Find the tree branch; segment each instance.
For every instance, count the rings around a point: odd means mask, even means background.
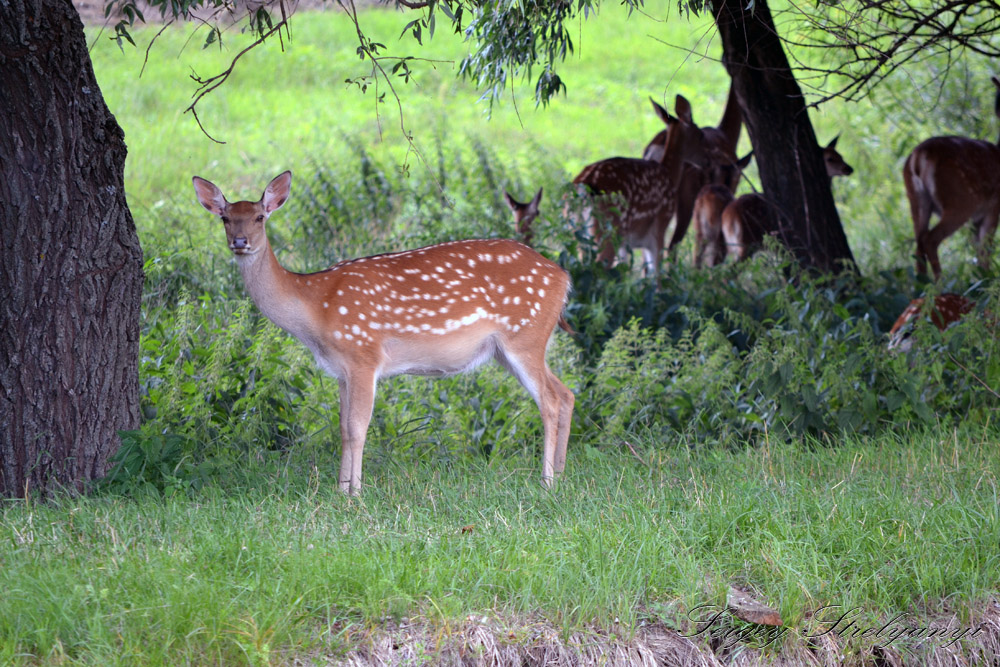
[[[199,84],[192,103],[184,111],[192,113],[203,133],[214,142],[222,144],[226,142],[215,139],[205,129],[196,113],[196,107],[200,100],[223,84],[233,72],[240,59],[250,51],[260,45],[269,37],[287,25],[287,17],[272,26],[270,30],[256,38],[253,42],[242,50],[235,56],[226,70],[207,79],[203,79],[195,74],[191,75],[192,80]],[[280,1],[283,6],[283,0]]]

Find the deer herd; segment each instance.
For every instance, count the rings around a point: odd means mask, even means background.
[[[539,213],[542,189],[526,204],[505,193],[503,198],[512,211],[519,241],[500,239],[453,241],[422,248],[347,260],[319,272],[302,274],[283,269],[270,246],[265,228],[268,217],[288,200],[292,173],[286,171],[269,182],[260,200],[229,202],[214,184],[196,176],[192,179],[199,203],[220,218],[249,295],[264,315],[309,348],[320,368],[338,379],[342,451],[339,482],[343,492],[355,494],[361,490],[362,456],[378,379],[399,374],[439,376],[466,372],[492,359],[508,370],[531,395],[539,409],[543,426],[542,481],[548,486],[563,472],[575,397],[551,371],[546,362],[547,344],[557,324],[569,331],[562,314],[571,285],[563,268],[532,249],[532,224]],[[599,261],[610,263],[640,249],[646,275],[658,275],[664,249],[676,248],[694,219],[694,265],[712,267],[731,255],[738,261],[748,258],[769,235],[790,244],[783,213],[762,193],[734,195],[751,155],[736,157],[743,116],[732,89],[718,127],[697,127],[688,101],[678,94],[673,115],[653,100],[654,111],[666,126],[646,147],[642,158],[612,157],[588,165],[571,183],[586,203],[578,212],[565,208],[565,216],[594,240]],[[917,272],[925,274],[928,261],[937,280],[941,275],[938,247],[946,238],[972,219],[979,263],[986,266],[1000,211],[1000,143],[946,135],[919,143],[905,161],[903,177],[915,232]],[[890,348],[908,348],[907,328],[926,311],[941,330],[971,311],[975,304],[960,295],[940,294],[929,305],[917,298],[906,308],[890,332]],[[835,138],[822,151],[829,179],[854,172],[837,151]],[[1000,78],[994,76],[996,116],[1000,119]],[[675,225],[668,245],[665,238],[672,219]],[[929,220],[936,212],[939,223],[930,229]]]

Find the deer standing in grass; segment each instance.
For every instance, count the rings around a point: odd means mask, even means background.
[[[743,195],[727,204],[722,211],[721,218],[707,221],[705,235],[719,247],[719,229],[725,246],[714,251],[721,261],[728,253],[734,254],[738,261],[746,259],[761,246],[766,236],[773,235],[792,250],[803,250],[804,242],[799,239],[791,226],[783,222],[784,214],[773,205],[765,196],[756,193]],[[843,158],[836,149],[839,134],[822,151],[828,178],[851,175],[854,170]]]
[[[740,161],[735,158],[742,125],[742,115],[733,86],[731,85],[723,115],[718,126],[701,128],[704,136],[705,147],[710,163],[705,167],[699,167],[689,162],[683,165],[680,181],[677,187],[677,201],[674,230],[668,248],[668,252],[682,241],[690,224],[696,200],[703,187],[712,184],[726,186],[732,183],[734,175],[737,182],[740,174],[749,162],[749,156]],[[651,140],[644,150],[643,159],[662,162],[666,138],[664,129]],[[735,192],[735,184],[731,185],[730,191]]]
[[[1000,216],[1000,144],[958,136],[940,136],[925,140],[912,151],[904,165],[903,178],[910,207],[916,243],[916,271],[926,275],[928,260],[936,280],[940,278],[941,270],[938,249],[942,242],[971,219],[973,224],[978,264],[986,268],[989,262],[992,241]],[[994,112],[1000,119],[1000,78],[994,75],[991,79],[997,89]],[[938,213],[939,223],[932,229],[928,228],[932,213]]]
[[[286,171],[270,182],[259,201],[228,202],[218,187],[199,177],[192,178],[198,200],[209,211],[220,217],[249,295],[265,316],[309,348],[321,369],[338,379],[342,449],[339,483],[342,492],[360,492],[363,449],[373,407],[377,379],[403,373],[438,376],[468,371],[493,358],[507,368],[530,393],[539,407],[544,428],[542,480],[548,486],[564,469],[575,395],[549,370],[545,358],[547,343],[562,312],[569,287],[569,278],[559,266],[518,242],[507,240],[467,240],[345,261],[318,273],[300,274],[286,270],[278,262],[268,242],[264,223],[289,197],[291,173]]]
[[[617,235],[620,245],[618,256],[625,257],[625,248],[642,249],[646,275],[658,274],[667,228],[677,208],[677,190],[685,160],[700,166],[707,165],[703,131],[693,122],[689,101],[678,94],[675,104],[676,117],[670,115],[662,106],[651,100],[657,114],[668,126],[664,141],[664,151],[659,162],[623,157],[608,158],[585,167],[572,182],[594,197],[584,215],[592,237],[598,245],[598,258],[609,265],[617,253],[612,238]],[[602,229],[601,221],[608,221],[613,229],[607,231]],[[618,202],[607,199],[607,195],[617,196]]]

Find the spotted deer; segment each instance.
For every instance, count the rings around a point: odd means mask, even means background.
[[[729,185],[734,177],[738,183],[739,175],[747,165],[739,166],[736,155],[742,124],[742,115],[732,84],[723,114],[718,127],[702,127],[708,159],[707,169],[685,162],[677,191],[677,204],[675,216],[675,225],[667,251],[672,249],[682,241],[690,225],[696,199],[705,185]],[[658,161],[662,160],[666,137],[664,131],[660,131],[646,147],[643,154],[643,159]],[[735,185],[729,188],[735,193]]]
[[[625,157],[615,157],[599,161],[584,168],[573,182],[579,190],[593,195],[583,216],[598,247],[598,258],[609,265],[613,260],[617,251],[613,240],[616,235],[619,243],[618,256],[624,257],[626,248],[642,249],[647,276],[658,274],[666,230],[677,208],[677,188],[685,160],[704,167],[707,163],[703,132],[693,121],[689,102],[678,94],[675,104],[676,117],[670,115],[662,106],[651,100],[657,114],[668,127],[665,137],[664,151],[659,162]],[[602,230],[602,221],[610,222],[611,231]]]
[[[466,240],[345,261],[323,271],[303,274],[288,271],[279,264],[268,241],[264,223],[289,198],[291,175],[287,170],[269,183],[259,201],[228,202],[217,186],[196,176],[192,179],[199,203],[222,220],[230,247],[252,300],[266,317],[308,347],[320,368],[338,379],[342,448],[339,482],[342,491],[356,494],[361,490],[362,454],[372,412],[377,379],[399,374],[440,376],[468,371],[491,359],[497,360],[526,388],[539,407],[544,428],[542,480],[548,486],[564,469],[575,395],[547,368],[545,348],[563,309],[569,287],[568,275],[558,266],[519,242],[508,240]]]
[[[762,194],[744,194],[727,204],[723,210],[720,218],[710,220],[707,224],[706,236],[710,236],[719,228],[725,244],[725,250],[736,257],[738,262],[746,259],[761,247],[765,236],[772,235],[777,237],[785,246],[793,249],[804,245],[797,235],[792,226],[786,223],[784,213]],[[855,171],[836,150],[839,134],[822,151],[828,178],[851,175]],[[722,253],[720,259],[724,258],[726,253]]]
[[[515,230],[519,240],[528,246],[532,246],[533,236],[533,231],[532,224],[539,213],[539,207],[541,198],[544,190],[541,187],[531,201],[527,203],[522,203],[516,200],[506,191],[503,194],[504,201],[512,211],[515,223]]]
[[[912,151],[904,164],[903,178],[912,218],[916,245],[916,271],[926,275],[929,260],[936,281],[942,275],[938,251],[941,243],[971,219],[973,225],[978,264],[984,267],[989,264],[992,241],[1000,216],[1000,144],[958,136],[940,136],[925,140]],[[994,75],[991,79],[997,90],[993,112],[1000,118],[1000,78]],[[929,228],[930,216],[938,213],[939,221],[933,229]]]
[[[929,319],[939,330],[943,331],[973,310],[976,304],[965,297],[954,293],[944,293],[933,297],[933,304],[929,314]],[[911,336],[914,323],[920,319],[926,312],[925,299],[922,297],[912,300],[900,315],[889,332],[889,340],[888,349],[905,352],[911,348],[913,342]]]

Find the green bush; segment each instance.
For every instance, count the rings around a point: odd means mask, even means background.
[[[719,285],[704,277],[712,273],[724,283],[736,269],[725,267],[720,272],[697,272],[677,268],[670,272],[670,289],[656,290],[648,281],[626,280],[624,284],[605,283],[587,296],[587,308],[594,310],[596,304],[614,304],[614,311],[605,308],[603,320],[575,318],[585,349],[599,349],[589,387],[578,406],[606,437],[621,438],[633,430],[651,431],[660,438],[683,433],[694,441],[754,441],[763,434],[836,438],[846,433],[872,433],[880,429],[988,415],[997,409],[997,362],[1000,349],[986,307],[997,300],[998,285],[978,290],[979,312],[943,333],[930,326],[917,327],[917,342],[908,354],[889,353],[885,333],[907,300],[904,295],[891,295],[884,277],[847,277],[831,282],[799,277],[795,283],[775,279],[776,286],[760,291],[738,289],[736,280]],[[606,314],[643,313],[622,325]],[[744,270],[763,270],[761,264]]]

